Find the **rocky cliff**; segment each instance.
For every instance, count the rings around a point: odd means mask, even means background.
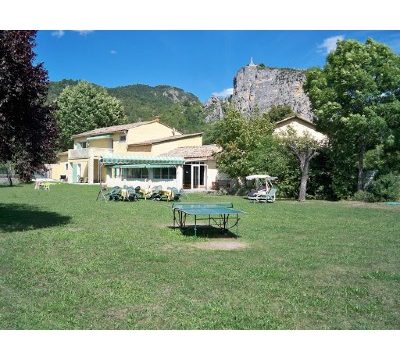
[[[229,99],[222,99],[216,96],[212,95],[204,104],[203,106],[205,119],[205,122],[208,122],[222,119],[224,115],[224,105],[228,103]]]
[[[303,89],[303,85],[305,81],[305,71],[301,70],[284,68],[271,68],[251,63],[252,64],[243,67],[239,70],[234,78],[234,88],[233,95],[228,99],[222,99],[211,97],[204,105],[206,116],[206,121],[219,120],[223,115],[223,111],[226,106],[221,106],[228,103],[241,112],[247,115],[258,109],[261,112],[265,112],[275,105],[289,105],[295,113],[309,120],[312,120],[311,102]]]
[[[305,71],[301,70],[281,68],[270,68],[263,66],[251,64],[240,69],[234,79],[234,90],[231,101],[232,105],[237,109],[245,114],[249,114],[257,109],[262,112],[268,111],[274,105],[287,105],[291,107],[296,114],[312,121],[311,103],[303,88],[303,84],[305,80]]]

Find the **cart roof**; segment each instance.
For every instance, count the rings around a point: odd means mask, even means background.
[[[247,180],[262,179],[271,180],[275,180],[278,178],[276,177],[275,177],[267,175],[250,175],[246,177]]]

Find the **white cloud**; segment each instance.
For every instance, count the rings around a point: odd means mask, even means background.
[[[233,88],[227,88],[219,92],[216,92],[212,93],[213,96],[225,98],[233,94]]]
[[[93,30],[74,30],[80,34],[78,35],[85,36],[86,36],[91,33],[95,31]]]
[[[65,35],[65,31],[63,30],[58,30],[54,31],[50,34],[53,36],[57,38],[60,38],[64,36]]]
[[[334,36],[324,39],[324,40],[320,45],[319,43],[318,48],[319,52],[323,52],[326,54],[328,54],[336,49],[337,44],[337,40],[338,41],[344,40],[344,35],[336,35],[338,36]]]
[[[110,54],[114,55],[118,53],[117,52],[116,50],[110,50]]]

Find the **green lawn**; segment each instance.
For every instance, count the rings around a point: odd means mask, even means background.
[[[50,192],[33,190],[33,185],[0,188],[0,328],[5,329],[392,329],[400,329],[400,207],[343,202],[310,201],[305,203],[278,201],[273,204],[251,204],[239,197],[202,195],[189,195],[189,201],[232,201],[236,207],[247,212],[242,219],[239,241],[248,246],[240,250],[207,250],[196,247],[219,239],[185,235],[171,228],[171,210],[165,202],[142,201],[134,203],[110,202],[96,202],[97,186],[52,185]]]

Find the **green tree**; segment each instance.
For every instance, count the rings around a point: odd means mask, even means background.
[[[238,179],[239,183],[243,183],[245,176],[255,172],[257,170],[257,149],[260,149],[267,139],[270,139],[272,144],[272,135],[274,128],[266,115],[255,115],[249,119],[246,118],[236,110],[229,109],[222,120],[218,121],[218,126],[214,128],[214,141],[223,148],[222,152],[217,155],[217,162],[220,169],[232,178]]]
[[[284,119],[290,116],[295,115],[292,109],[289,105],[275,105],[270,108],[270,109],[267,114],[271,122],[274,123]]]
[[[388,120],[399,117],[399,108],[398,104],[400,96],[399,88],[400,80],[400,57],[393,52],[390,48],[369,38],[364,44],[354,40],[338,41],[336,50],[328,55],[326,65],[321,69],[314,68],[308,71],[305,88],[310,98],[316,118],[317,127],[329,136],[334,165],[333,179],[335,188],[339,196],[347,196],[357,189],[362,190],[364,185],[365,156],[367,152],[388,139],[391,132]]]
[[[295,130],[289,127],[289,129],[285,132],[280,135],[283,143],[290,151],[295,157],[298,163],[301,175],[300,180],[300,184],[298,194],[298,201],[305,201],[306,197],[307,189],[307,183],[309,178],[310,166],[311,160],[319,154],[319,150],[324,146],[324,141],[320,141],[313,138],[310,134],[306,132],[302,135],[298,135]]]
[[[57,99],[56,103],[57,107],[56,116],[60,132],[59,141],[59,149],[66,150],[73,144],[71,136],[78,133],[91,130],[96,128],[109,126],[126,123],[126,116],[121,102],[115,98],[109,95],[105,89],[94,85],[84,81],[80,81],[77,85],[66,87]]]

